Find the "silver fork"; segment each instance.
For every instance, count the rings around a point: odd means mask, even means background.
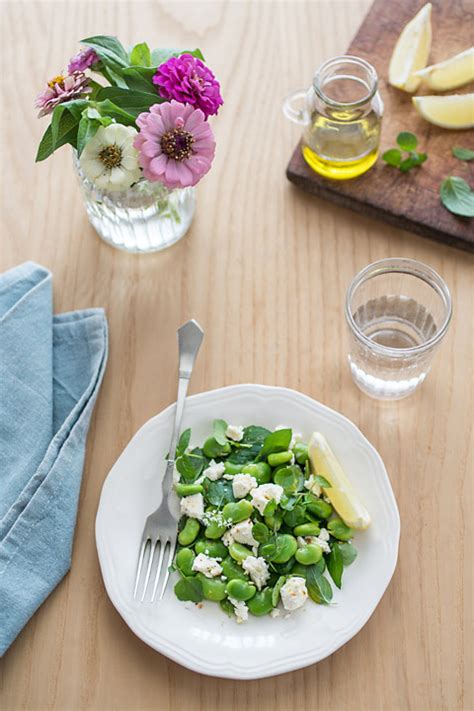
[[[157,548],[160,548],[159,555],[150,602],[154,602],[165,555],[165,551],[168,547],[168,557],[159,600],[163,597],[169,577],[169,568],[172,562],[176,546],[177,534],[177,522],[169,507],[169,495],[171,491],[175,461],[175,457],[189,381],[192,373],[195,360],[204,336],[204,332],[195,320],[190,320],[177,330],[179,349],[179,371],[178,390],[175,417],[169,452],[162,488],[163,496],[160,506],[151,514],[147,517],[142,535],[133,595],[136,599],[140,582],[141,573],[147,548],[149,550],[145,576],[140,600],[144,601],[152,570],[153,562]]]

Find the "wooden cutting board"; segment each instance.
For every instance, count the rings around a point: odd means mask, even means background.
[[[451,174],[464,178],[473,187],[474,162],[468,163],[456,159],[451,152],[453,145],[474,148],[474,130],[452,131],[432,126],[418,115],[411,102],[411,95],[391,87],[387,81],[389,61],[396,41],[403,27],[425,3],[420,0],[375,0],[359,31],[346,53],[364,58],[375,66],[380,80],[380,91],[385,105],[380,153],[396,145],[396,136],[402,129],[417,134],[420,150],[428,153],[428,159],[423,166],[406,174],[388,166],[379,158],[374,167],[361,177],[346,181],[328,180],[315,173],[305,162],[298,144],[287,168],[288,179],[305,190],[366,215],[374,216],[399,227],[453,246],[474,251],[474,219],[456,217],[442,206],[439,199],[439,187],[442,180]],[[434,0],[432,15],[433,40],[429,63],[438,62],[472,46],[474,33],[474,2],[466,0]],[[464,93],[474,91],[470,84],[451,93]],[[431,93],[426,88],[416,93]]]

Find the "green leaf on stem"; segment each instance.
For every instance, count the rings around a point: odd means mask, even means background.
[[[98,93],[97,100],[102,101],[108,99],[121,108],[136,118],[141,113],[149,110],[152,105],[164,101],[157,94],[114,87],[103,87]]]
[[[143,42],[138,44],[133,47],[130,53],[130,65],[150,66],[152,62],[150,49],[147,43]]]
[[[399,146],[402,150],[408,151],[414,151],[418,145],[418,141],[415,135],[409,132],[400,132],[397,137],[396,141]]]
[[[452,155],[460,160],[469,161],[474,159],[474,150],[469,149],[461,147],[452,147]]]
[[[466,181],[459,177],[455,176],[450,176],[441,182],[440,191],[440,198],[442,203],[449,211],[458,216],[467,217],[474,217],[474,194]]]

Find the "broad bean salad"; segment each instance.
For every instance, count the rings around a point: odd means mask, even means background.
[[[201,447],[189,448],[191,429],[182,433],[177,449],[175,490],[180,500],[181,518],[179,522],[178,547],[173,567],[181,575],[173,590],[179,600],[199,603],[204,599],[218,602],[223,611],[240,623],[248,619],[248,615],[278,617],[280,602],[286,614],[302,607],[309,597],[316,604],[329,604],[333,595],[332,583],[341,588],[344,567],[350,565],[358,554],[352,542],[353,532],[335,511],[325,493],[332,485],[311,468],[308,447],[299,434],[286,427],[272,431],[260,426],[232,426],[220,418],[213,422],[213,433]]]

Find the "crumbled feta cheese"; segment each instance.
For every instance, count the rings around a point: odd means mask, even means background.
[[[289,611],[295,610],[303,606],[308,596],[305,580],[301,577],[295,576],[288,579],[282,587],[280,593],[284,608]]]
[[[233,478],[232,487],[235,498],[243,498],[248,495],[251,490],[257,487],[257,482],[256,478],[249,474],[238,473]]]
[[[279,485],[271,483],[263,484],[250,491],[252,497],[251,504],[263,515],[268,503],[273,500],[278,504],[284,491],[283,487]]]
[[[297,539],[297,544],[299,548],[301,548],[309,544],[318,544],[318,540],[320,540],[315,536],[298,536]]]
[[[302,433],[293,431],[292,433],[292,437],[290,443],[289,449],[293,449],[296,444],[302,442],[303,438]]]
[[[330,535],[330,534],[327,529],[323,528],[320,530],[319,536],[320,540],[325,541],[329,541]]]
[[[308,480],[305,480],[304,485],[304,487],[317,497],[321,494],[321,488],[319,484],[317,482],[315,475],[311,474]]]
[[[234,541],[233,534],[232,536],[231,530],[227,530],[223,535],[221,539],[225,546],[229,547]]]
[[[217,463],[212,459],[210,462],[208,467],[204,470],[203,475],[204,477],[209,479],[215,481],[221,478],[225,471],[225,466],[223,462]]]
[[[202,519],[204,512],[204,502],[203,495],[200,493],[189,496],[180,499],[180,506],[181,514],[187,516],[191,518]]]
[[[324,553],[330,553],[331,551],[330,547],[328,543],[330,535],[328,531],[324,527],[320,531],[319,536],[315,537],[314,543],[315,543],[321,547]]]
[[[273,608],[273,609],[270,614],[272,618],[276,618],[276,617],[280,616],[280,610],[277,608]]]
[[[244,429],[242,426],[228,425],[225,433],[227,438],[237,442],[239,442],[243,439],[244,433]]]
[[[262,557],[247,556],[242,562],[242,566],[246,572],[248,572],[252,580],[260,591],[270,576],[268,566],[264,558]]]
[[[256,558],[258,555],[258,550],[259,546],[257,545],[256,545],[252,547],[252,553]]]
[[[232,480],[234,479],[234,475],[230,474],[224,474],[222,478],[228,480]]]
[[[248,608],[244,601],[237,600],[230,597],[228,598],[232,605],[233,605],[237,623],[240,624],[248,619]]]
[[[198,572],[202,573],[208,578],[212,578],[218,576],[222,574],[222,567],[218,561],[218,559],[210,557],[200,552],[196,557],[193,563],[192,570]]]
[[[236,524],[230,529],[230,533],[234,540],[239,543],[246,545],[254,546],[258,546],[258,542],[254,538],[252,534],[253,523],[251,519],[248,519]]]

